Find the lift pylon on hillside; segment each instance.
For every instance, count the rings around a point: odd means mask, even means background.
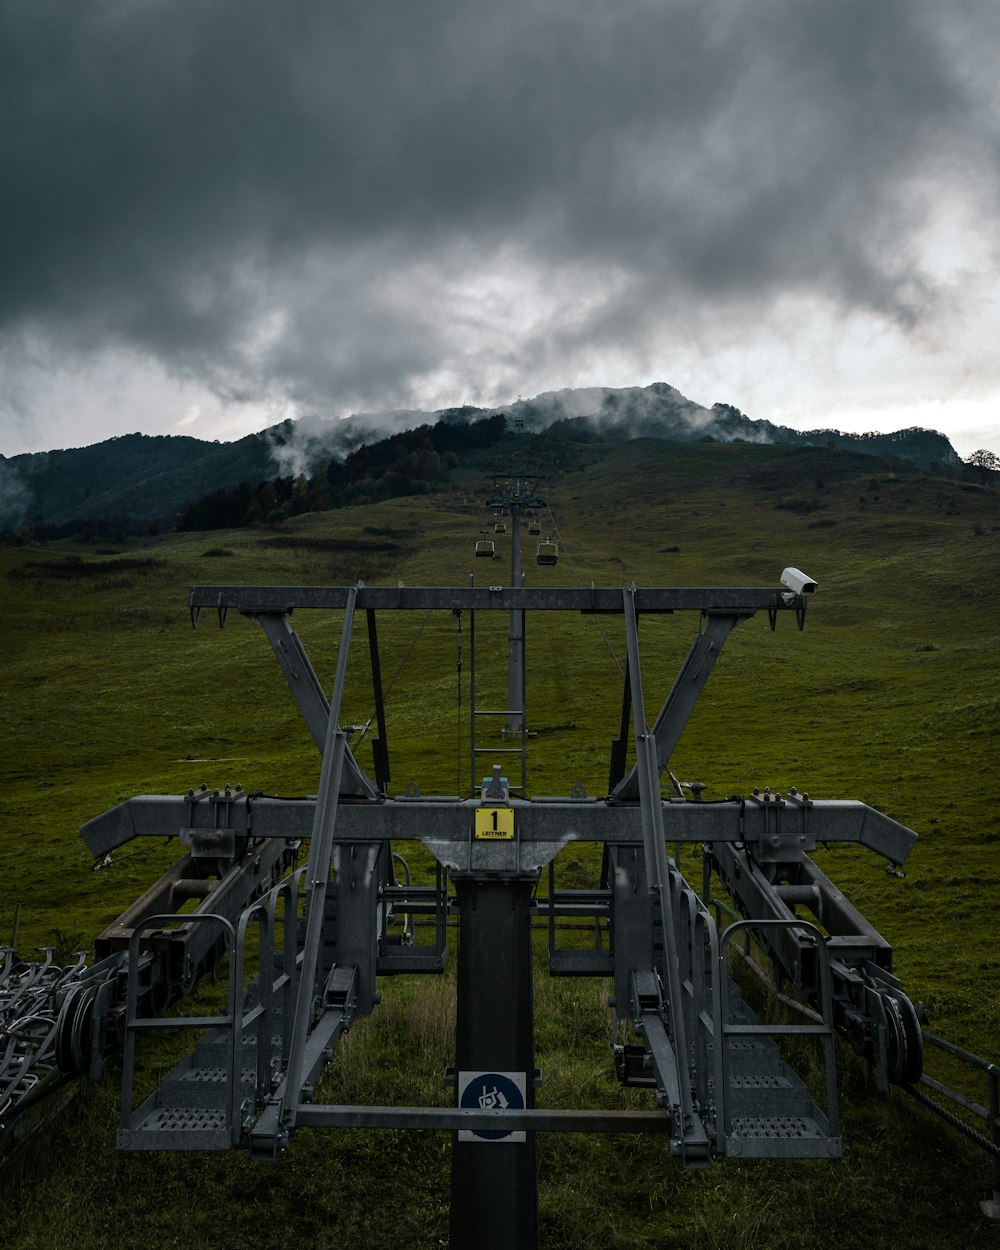
[[[536,492],[543,475],[526,473],[513,462],[509,474],[494,477],[491,491],[483,504],[483,509],[493,509],[496,516],[511,518],[510,587],[522,587],[525,583],[521,554],[521,522],[527,522],[529,534],[541,533],[537,516],[538,510],[549,506]],[[526,713],[524,675],[524,615],[511,612],[508,645],[507,705],[503,712],[505,737],[520,742],[521,771],[526,770]],[[547,556],[550,549],[557,552],[557,546],[550,542],[546,549],[546,559],[541,558],[542,543],[538,545],[538,564],[556,563]],[[474,708],[472,734],[475,741],[476,720],[478,715],[493,716],[498,714],[493,711],[477,712]],[[473,741],[473,756],[479,750]]]

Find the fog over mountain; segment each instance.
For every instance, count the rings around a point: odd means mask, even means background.
[[[682,442],[708,441],[765,444],[839,446],[907,459],[925,469],[954,470],[962,464],[947,438],[937,432],[913,428],[886,434],[857,435],[830,430],[800,431],[750,418],[731,405],[719,403],[707,409],[664,382],[644,387],[562,389],[491,409],[464,406],[430,411],[408,410],[360,413],[349,419],[286,421],[232,443],[207,442],[184,436],[127,435],[84,448],[34,453],[0,460],[0,530],[12,531],[36,517],[59,526],[80,517],[126,516],[170,525],[185,505],[212,491],[272,478],[312,474],[318,468],[386,435],[438,422],[467,423],[500,413],[511,431],[549,432],[572,440],[654,438]]]
[[[275,461],[286,474],[307,471],[325,456],[340,455],[375,437],[439,420],[459,420],[501,412],[512,428],[535,433],[551,429],[571,437],[629,438],[652,437],[678,441],[705,441],[825,445],[832,441],[883,453],[896,446],[896,453],[922,466],[956,467],[961,461],[946,437],[934,431],[901,431],[860,436],[827,429],[804,431],[762,420],[754,420],[730,404],[718,403],[709,409],[691,400],[668,383],[654,383],[648,386],[565,388],[491,408],[470,407],[357,414],[348,420],[304,419],[283,424],[268,433]]]

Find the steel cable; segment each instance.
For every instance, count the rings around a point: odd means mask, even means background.
[[[1000,1147],[984,1135],[973,1128],[959,1116],[929,1096],[923,1093],[910,1084],[904,1084],[899,1087],[922,1105],[933,1112],[963,1135],[989,1153],[995,1158],[1000,1159]]]
[[[562,548],[569,562],[578,586],[583,588],[583,580],[570,552],[560,532],[550,505],[546,502],[545,506],[553,533],[554,532],[558,543]],[[593,618],[615,665],[620,676],[624,680],[625,672],[607,636],[599,616],[594,614]]]

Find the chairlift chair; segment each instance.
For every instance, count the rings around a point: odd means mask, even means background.
[[[483,537],[475,543],[475,556],[479,558],[496,558],[495,545],[493,541],[485,537],[486,531],[481,531]]]
[[[533,515],[529,515],[528,522],[528,531],[529,535],[539,535],[541,532],[541,525],[539,520]]]
[[[558,560],[558,543],[550,538],[539,542],[536,548],[536,560],[539,565],[555,565]]]

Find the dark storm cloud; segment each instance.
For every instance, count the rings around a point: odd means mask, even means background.
[[[0,8],[0,335],[27,330],[69,347],[130,346],[236,397],[280,393],[316,403],[404,401],[414,378],[490,354],[515,378],[517,352],[456,316],[448,293],[514,258],[542,283],[566,272],[616,280],[579,310],[557,299],[527,349],[540,354],[629,339],[684,307],[767,301],[790,291],[870,309],[902,325],[917,324],[935,304],[935,282],[921,261],[918,232],[942,195],[995,187],[996,150],[986,98],[999,30],[992,2],[758,0],[755,4],[576,0],[330,2],[326,0],[89,0],[15,0]]]

